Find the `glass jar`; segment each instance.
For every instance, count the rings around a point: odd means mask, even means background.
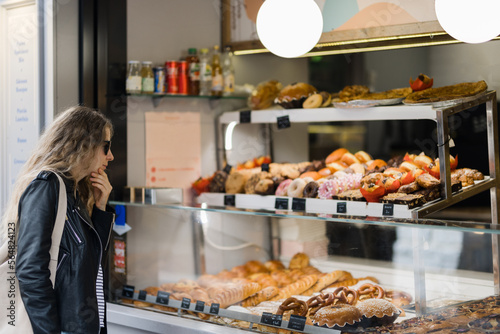
[[[129,61],[128,64],[126,84],[126,92],[130,94],[140,94],[142,90],[142,79],[140,71],[140,62],[138,61]]]
[[[154,92],[154,74],[152,68],[152,62],[150,61],[143,61],[142,64],[141,72],[142,84],[142,93],[147,94],[153,94]]]

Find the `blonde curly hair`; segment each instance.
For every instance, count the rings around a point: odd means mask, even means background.
[[[4,242],[6,225],[10,222],[17,222],[18,216],[18,204],[22,194],[32,180],[42,171],[52,171],[71,179],[75,182],[79,181],[72,177],[75,171],[89,168],[97,151],[102,149],[102,144],[105,138],[107,128],[113,135],[113,125],[100,111],[82,106],[76,106],[70,108],[58,115],[51,125],[44,131],[30,157],[20,171],[15,183],[4,214],[2,218],[1,227],[0,244]],[[88,176],[76,183],[75,193],[78,189],[81,200],[85,203],[90,213],[94,202],[91,185]]]

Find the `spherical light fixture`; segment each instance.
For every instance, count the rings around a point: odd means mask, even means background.
[[[291,58],[300,56],[308,52],[316,45],[320,38],[323,28],[323,21],[322,14],[318,6],[314,0],[265,0],[258,13],[256,23],[257,32],[260,40],[269,51],[279,56],[287,58]]]
[[[445,31],[454,38],[466,43],[482,43],[492,39],[500,34],[500,21],[497,16],[500,11],[500,1],[496,0],[435,0],[435,8],[437,19]]]

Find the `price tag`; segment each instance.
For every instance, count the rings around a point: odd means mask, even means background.
[[[235,206],[235,195],[225,195],[224,198],[224,205],[227,206]]]
[[[383,206],[383,216],[393,216],[394,214],[394,204],[392,203],[384,203]]]
[[[251,123],[251,111],[249,110],[242,110],[244,111],[240,111],[239,117],[240,121],[240,123]]]
[[[228,164],[224,167],[223,171],[227,173],[228,174],[231,172],[232,166]]]
[[[124,285],[122,289],[122,296],[125,297],[132,298],[134,297],[134,293],[135,287],[133,286],[128,285]]]
[[[303,331],[305,327],[306,321],[306,317],[295,315],[292,314],[289,321],[288,326],[289,329]]]
[[[144,301],[146,300],[147,292],[144,290],[140,290],[139,292],[138,299],[140,300],[144,300]]]
[[[274,314],[272,316],[271,325],[279,327],[281,327],[282,321],[282,315],[278,315]]]
[[[282,210],[288,210],[288,198],[276,198],[275,201],[275,209]]]
[[[295,211],[306,211],[306,199],[302,198],[293,198],[292,203],[292,210]]]
[[[197,311],[203,312],[204,310],[205,302],[200,300],[199,300],[196,302],[195,309]]]
[[[210,308],[209,313],[213,314],[218,315],[219,311],[219,309],[220,305],[218,303],[215,303],[211,304]]]
[[[272,313],[267,312],[263,312],[262,316],[260,321],[262,324],[271,325],[272,321]]]
[[[291,126],[290,120],[288,115],[283,116],[277,117],[277,125],[278,129],[283,129],[290,128]]]
[[[169,301],[169,296],[171,295],[167,292],[162,291],[158,291],[156,301],[156,303],[167,305],[168,305]]]
[[[341,213],[345,214],[347,212],[346,203],[347,202],[338,202],[337,205],[337,213]]]
[[[189,309],[191,301],[189,298],[184,297],[181,302],[181,308],[185,309]]]
[[[267,163],[263,163],[261,166],[261,171],[264,172],[269,172],[269,164]]]

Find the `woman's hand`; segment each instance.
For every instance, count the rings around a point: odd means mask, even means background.
[[[105,211],[107,202],[112,189],[111,185],[106,174],[103,169],[99,168],[97,172],[92,172],[90,178],[91,183],[93,187],[93,192],[95,204],[100,210]]]

